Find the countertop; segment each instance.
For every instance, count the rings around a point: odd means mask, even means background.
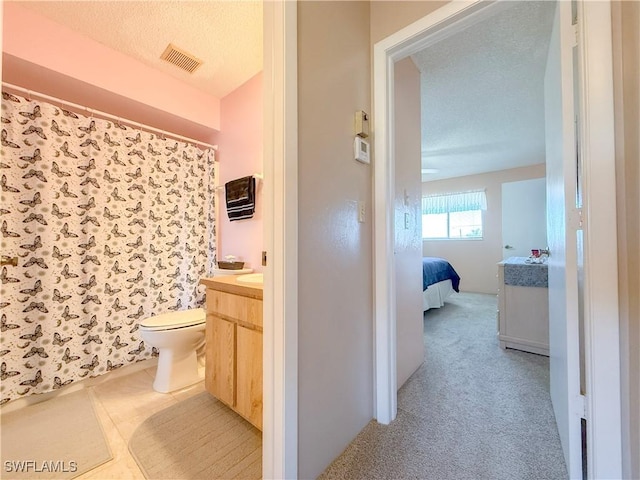
[[[255,283],[243,283],[237,281],[238,276],[234,275],[230,275],[226,276],[219,276],[200,279],[200,284],[204,285],[208,288],[233,294],[257,299],[262,300],[263,298],[263,284]]]
[[[505,285],[529,287],[537,287],[548,288],[548,268],[546,263],[526,263],[527,257],[511,257],[497,264],[504,266],[504,281]]]

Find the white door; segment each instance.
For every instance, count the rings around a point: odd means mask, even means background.
[[[502,230],[503,260],[513,256],[526,257],[530,255],[532,249],[547,249],[546,220],[546,178],[539,178],[502,184]]]
[[[577,251],[576,234],[576,138],[574,125],[573,68],[573,46],[576,39],[572,25],[571,2],[558,1],[556,14],[550,43],[545,76],[545,116],[547,191],[547,234],[550,253],[549,262],[550,392],[563,450],[570,478],[582,478],[581,424],[582,415],[580,382]]]

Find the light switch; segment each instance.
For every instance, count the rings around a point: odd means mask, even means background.
[[[359,201],[358,204],[358,222],[360,223],[364,223],[365,221],[366,208],[365,203],[364,201]]]

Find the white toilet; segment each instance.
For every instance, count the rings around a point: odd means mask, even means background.
[[[154,390],[162,393],[166,393],[186,387],[198,382],[204,378],[199,374],[197,354],[196,350],[204,344],[206,315],[204,308],[173,312],[151,317],[140,322],[139,329],[143,340],[149,345],[159,350],[159,356],[156,374],[153,386]]]

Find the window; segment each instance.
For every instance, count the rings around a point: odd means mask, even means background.
[[[483,218],[482,211],[486,209],[486,196],[484,190],[468,192],[426,196],[422,200],[422,236],[426,239],[483,239]]]

